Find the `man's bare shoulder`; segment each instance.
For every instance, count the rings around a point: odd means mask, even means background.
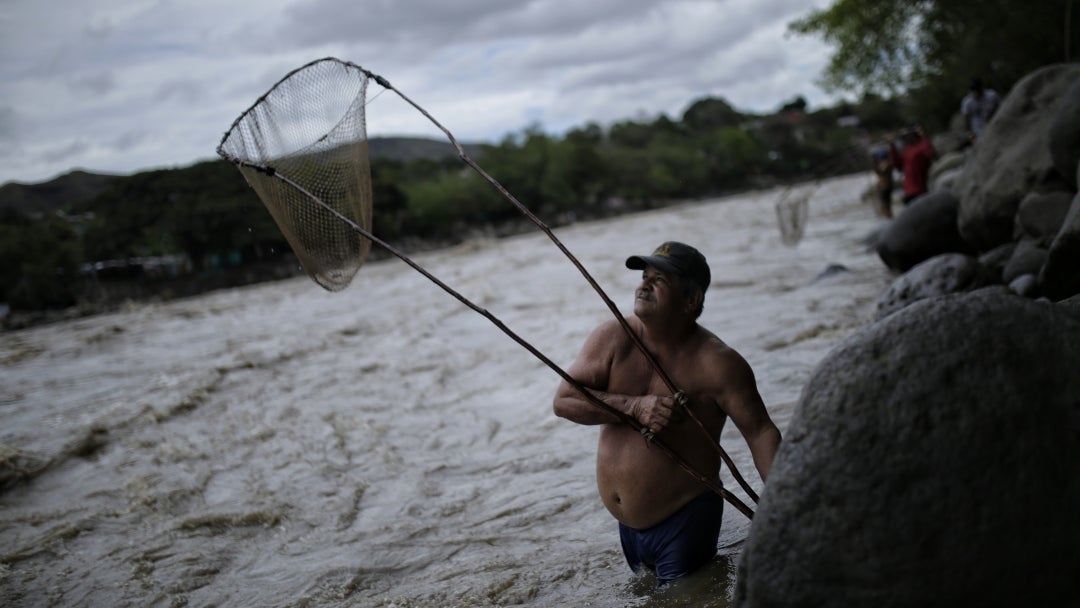
[[[748,381],[753,382],[753,373],[748,363],[741,354],[710,331],[701,326],[696,341],[695,356],[699,363],[700,369],[711,370],[710,375],[722,384],[740,383]]]
[[[631,342],[630,338],[627,334],[625,328],[618,319],[610,319],[603,322],[594,329],[590,337],[590,341],[600,341],[612,347]],[[630,327],[632,331],[639,331],[638,323],[640,323],[635,317],[628,317],[624,319]]]
[[[739,357],[739,355],[735,350],[722,340],[713,332],[699,325],[694,338],[696,349],[700,356],[709,357],[727,358],[733,356]]]
[[[616,319],[610,319],[599,324],[588,337],[583,346],[579,359],[591,360],[594,364],[602,359],[609,362],[617,358],[617,353],[624,352],[632,342],[620,322]],[[633,329],[631,318],[627,320]]]

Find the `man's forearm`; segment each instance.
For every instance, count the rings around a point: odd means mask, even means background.
[[[587,399],[575,390],[566,391],[554,402],[554,411],[556,415],[579,424],[592,425],[626,422],[625,416],[636,420],[636,409],[637,397],[608,393],[587,388],[591,394],[614,411],[603,408]]]
[[[749,447],[756,467],[763,481],[767,480],[768,475],[770,471],[781,441],[781,436],[779,431],[774,425],[769,429],[758,433],[749,443]]]

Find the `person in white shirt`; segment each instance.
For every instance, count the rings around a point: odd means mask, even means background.
[[[979,138],[1000,104],[1000,97],[996,91],[985,87],[981,79],[975,78],[972,83],[969,92],[963,99],[961,105],[961,112],[964,116],[969,130],[973,139]]]

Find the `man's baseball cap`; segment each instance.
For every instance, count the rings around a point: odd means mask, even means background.
[[[643,271],[648,265],[665,272],[676,274],[692,282],[701,288],[702,292],[706,291],[711,282],[711,273],[705,258],[697,249],[680,242],[669,241],[662,244],[649,256],[632,256],[626,260],[626,268]]]

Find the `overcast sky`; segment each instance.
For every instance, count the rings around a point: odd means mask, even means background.
[[[307,0],[0,0],[0,181],[41,182],[77,168],[95,172],[126,174],[151,168],[184,166],[211,158],[222,135],[236,117],[287,72],[319,57],[333,56],[352,61],[381,76],[428,111],[462,141],[496,141],[535,124],[554,136],[592,121],[604,126],[620,120],[654,118],[663,113],[676,120],[692,101],[708,95],[723,97],[742,111],[768,112],[802,94],[813,107],[836,102],[815,85],[830,51],[818,39],[786,35],[787,23],[832,0]],[[418,113],[373,83],[368,92],[367,122],[370,136],[401,135],[443,136]]]

